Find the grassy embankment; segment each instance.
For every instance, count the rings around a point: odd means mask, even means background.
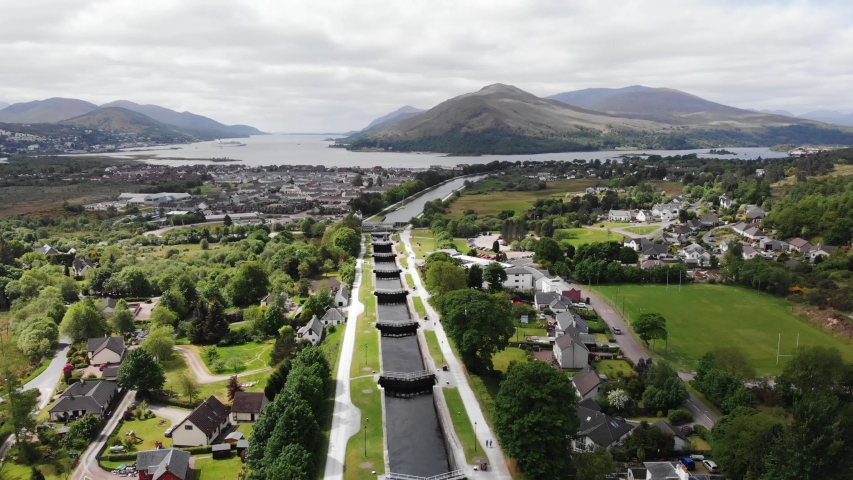
[[[719,346],[732,346],[738,348],[760,375],[780,374],[789,357],[781,357],[777,366],[777,344],[781,333],[781,354],[792,354],[799,334],[799,345],[824,345],[837,347],[847,361],[853,360],[853,341],[833,336],[791,312],[792,304],[788,301],[741,287],[723,285],[693,284],[681,287],[660,285],[626,285],[593,287],[600,293],[625,310],[628,318],[635,318],[641,312],[658,312],[667,319],[668,345],[658,341],[653,350],[682,369],[693,370],[701,356]],[[615,296],[618,288],[618,302]]]
[[[458,389],[454,388],[444,388],[443,391],[449,414],[451,418],[454,430],[463,447],[467,464],[471,465],[476,464],[476,458],[484,458],[484,451],[483,446],[476,438],[473,425],[468,415]]]

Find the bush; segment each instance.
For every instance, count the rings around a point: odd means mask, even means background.
[[[710,443],[711,439],[711,431],[702,425],[700,424],[693,424],[693,428],[696,434],[702,439]]]
[[[327,333],[331,334],[336,332],[336,327],[335,325],[331,325],[326,329]]]
[[[664,417],[663,411],[659,410],[656,415],[656,417],[660,418]]]
[[[668,414],[668,418],[670,422],[674,425],[685,423],[692,421],[693,417],[692,413],[682,407],[677,409],[671,409]]]

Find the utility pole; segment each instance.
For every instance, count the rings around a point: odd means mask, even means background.
[[[367,446],[366,442],[367,430],[367,422],[369,422],[369,418],[366,418],[366,423],[364,427],[364,455],[366,458],[367,454]]]
[[[478,442],[476,438],[477,424],[476,420],[474,423],[474,443],[475,453],[477,450],[477,446]]]

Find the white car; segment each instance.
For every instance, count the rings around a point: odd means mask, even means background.
[[[586,303],[580,302],[579,303],[575,303],[574,306],[577,308],[583,309],[587,309],[587,307]]]
[[[710,460],[703,460],[702,462],[705,467],[707,468],[710,473],[714,474],[718,473],[718,467],[716,463],[714,461]]]

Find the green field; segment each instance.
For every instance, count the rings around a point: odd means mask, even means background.
[[[568,242],[576,247],[587,243],[613,241],[621,241],[623,237],[621,234],[612,231],[581,228],[573,228],[571,229],[558,229],[555,233],[555,238],[560,238],[568,240]]]
[[[453,201],[448,212],[449,216],[456,218],[463,217],[466,210],[472,210],[480,215],[497,214],[504,210],[512,210],[519,214],[521,214],[530,208],[537,199],[550,197],[561,198],[567,194],[581,192],[586,188],[597,184],[597,179],[580,179],[576,180],[561,180],[553,182],[548,182],[546,190],[530,191],[488,191],[493,188],[498,188],[500,181],[486,181],[472,189],[467,190],[465,194]],[[480,194],[470,194],[474,192],[489,192]]]
[[[381,397],[382,393],[377,387],[372,377],[351,380],[351,395],[353,404],[360,410],[361,414],[359,429],[359,433],[350,438],[347,444],[344,474],[344,478],[349,480],[360,479],[377,478],[371,471],[376,471],[378,475],[384,475],[384,450],[383,421]],[[367,453],[365,456],[365,439]]]
[[[412,233],[411,244],[417,259],[423,259],[426,252],[430,252],[435,250],[435,241],[430,230],[413,230]]]
[[[477,441],[471,420],[468,415],[460,395],[458,389],[454,388],[444,388],[443,391],[447,406],[455,432],[463,447],[467,463],[471,465],[476,463],[476,458],[482,458],[484,454],[483,446]]]
[[[241,345],[219,346],[215,347],[220,359],[227,365],[228,361],[233,358],[241,360],[244,364],[239,371],[252,370],[267,367],[269,363],[271,347],[274,342],[273,339],[262,343],[250,342]],[[205,355],[195,346],[189,345],[185,347],[194,350],[200,357],[211,372],[215,374],[219,373],[223,374],[232,372],[232,370],[227,368],[222,372],[215,372],[211,370],[211,363]]]
[[[639,226],[635,227],[624,228],[624,231],[640,235],[646,235],[658,230],[661,226]]]
[[[236,479],[243,466],[242,462],[233,450],[229,459],[196,458],[195,463],[195,480],[229,480]]]
[[[737,347],[759,374],[780,374],[788,357],[781,357],[777,366],[777,343],[781,333],[781,354],[792,354],[799,334],[799,345],[823,345],[837,347],[847,361],[853,360],[853,343],[833,336],[793,314],[790,302],[743,288],[723,285],[694,284],[682,287],[658,285],[628,285],[593,287],[613,302],[618,288],[618,304],[621,309],[624,300],[625,310],[629,318],[635,318],[640,311],[661,313],[666,319],[669,336],[666,353],[663,342],[658,342],[654,349],[680,367],[692,370],[701,356],[719,346]]]

